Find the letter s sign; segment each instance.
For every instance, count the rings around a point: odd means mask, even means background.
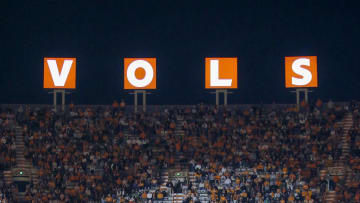
[[[315,56],[301,56],[297,57],[285,57],[285,82],[286,88],[307,87],[316,87],[318,86],[317,77],[317,57]]]

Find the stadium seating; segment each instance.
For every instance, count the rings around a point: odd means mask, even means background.
[[[356,201],[360,196],[358,189],[360,178],[360,160],[357,142],[359,131],[359,121],[358,106],[324,104],[318,102],[313,105],[304,104],[298,109],[288,106],[261,106],[239,107],[235,106],[226,108],[203,105],[161,108],[147,113],[133,114],[118,106],[72,106],[65,112],[54,112],[48,107],[26,107],[16,113],[16,121],[24,140],[24,157],[32,165],[28,170],[32,177],[22,198],[28,201],[91,202],[215,202],[337,202]],[[16,132],[17,146],[22,144]],[[9,132],[6,137],[16,137]],[[15,192],[7,192],[9,197]],[[17,162],[22,160],[18,155]]]

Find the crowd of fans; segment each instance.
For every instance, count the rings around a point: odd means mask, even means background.
[[[352,108],[353,109],[352,114],[353,112],[353,125],[349,132],[351,147],[351,156],[354,157],[360,157],[360,137],[357,135],[360,135],[360,115],[359,108],[360,108],[358,105],[354,104]]]
[[[320,104],[314,107],[306,107],[299,111],[293,108],[277,109],[265,113],[260,109],[253,108],[238,112],[234,111],[220,112],[216,109],[205,109],[185,115],[184,128],[186,132],[186,136],[180,139],[177,149],[184,153],[184,163],[191,163],[190,169],[196,172],[196,182],[200,185],[200,190],[205,190],[211,194],[211,200],[218,202],[229,202],[234,199],[241,202],[276,201],[292,201],[311,202],[318,201],[325,189],[324,181],[319,179],[318,172],[328,162],[339,158],[341,154],[339,143],[341,128],[335,124],[343,117],[344,112],[341,107],[327,108]],[[315,196],[316,187],[320,190]],[[196,189],[189,192],[197,194]]]
[[[342,188],[338,188],[337,195],[338,193],[338,200],[344,202],[360,202],[360,144],[360,111],[359,113],[360,108],[359,103],[351,102],[350,107],[352,115],[353,120],[353,124],[348,133],[348,137],[350,145],[350,152],[349,157],[346,157],[346,165],[349,165],[350,172],[347,177],[349,181],[345,184],[344,184]]]
[[[314,105],[302,104],[300,109],[287,106],[281,107],[267,107],[257,106],[245,108],[220,108],[213,106],[198,105],[191,107],[177,107],[160,109],[147,113],[134,114],[124,111],[124,105],[115,103],[112,107],[79,107],[71,105],[66,113],[56,112],[49,108],[38,108],[22,107],[17,111],[16,120],[23,129],[26,147],[25,156],[38,169],[39,178],[27,187],[25,199],[29,201],[42,202],[54,201],[63,202],[134,202],[163,200],[169,197],[170,192],[179,191],[178,184],[164,181],[161,176],[168,169],[180,165],[195,176],[195,180],[182,183],[181,193],[185,194],[185,202],[198,202],[202,200],[200,196],[205,197],[206,201],[219,202],[318,202],[323,200],[328,181],[319,175],[319,171],[341,157],[341,139],[342,127],[336,123],[343,118],[347,109],[331,102],[324,104],[319,100]],[[352,130],[352,154],[357,154],[357,135],[359,128],[355,126]],[[184,131],[180,136],[175,132],[179,130]],[[7,138],[14,137],[9,130]],[[356,115],[354,110],[354,122],[358,122]],[[171,190],[166,190],[160,185],[165,185]]]
[[[169,129],[169,114],[157,112],[153,114],[143,115],[124,114],[122,108],[114,108],[98,109],[90,108],[73,108],[65,114],[57,114],[47,109],[26,109],[22,117],[22,121],[27,149],[25,156],[32,160],[33,164],[39,168],[39,183],[30,186],[26,196],[26,200],[41,200],[45,201],[54,200],[96,202],[104,198],[124,199],[136,201],[140,197],[143,190],[158,189],[161,183],[161,170],[171,163],[169,154],[156,154],[156,150],[160,150],[163,139],[159,132]],[[125,137],[125,132],[130,135],[136,135],[136,139],[129,143],[130,137]]]
[[[15,142],[15,136],[14,131],[12,128],[11,121],[15,119],[13,119],[14,113],[12,113],[10,109],[5,109],[7,110],[0,111],[0,170],[6,170],[8,169],[15,164],[15,154],[16,156],[15,149],[16,149]]]
[[[14,129],[12,128],[13,124],[14,116],[15,115],[11,109],[6,108],[4,109],[0,109],[0,173],[1,171],[0,178],[0,201],[5,200],[9,200],[12,195],[12,185],[6,184],[3,171],[8,170],[15,165],[16,154]]]

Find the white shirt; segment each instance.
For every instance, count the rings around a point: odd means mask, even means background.
[[[231,181],[228,177],[225,181],[226,186],[227,185],[230,185],[231,183]]]

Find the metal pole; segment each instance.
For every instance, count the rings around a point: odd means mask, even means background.
[[[53,94],[53,104],[55,112],[56,112],[57,106],[57,93],[54,89]]]
[[[143,94],[143,112],[146,112],[146,92],[144,89]]]
[[[62,95],[62,111],[65,111],[65,90],[63,90],[61,91]]]
[[[227,92],[228,94],[227,90],[224,90],[224,106],[227,106],[228,100],[227,96],[228,96]]]
[[[219,103],[219,90],[216,90],[216,104],[218,107]]]
[[[137,112],[137,107],[138,103],[137,98],[137,91],[134,91],[134,110],[136,114]]]
[[[296,96],[297,108],[301,107],[300,106],[300,89],[296,89]]]
[[[308,89],[306,88],[304,89],[305,97],[305,102],[308,103]]]

